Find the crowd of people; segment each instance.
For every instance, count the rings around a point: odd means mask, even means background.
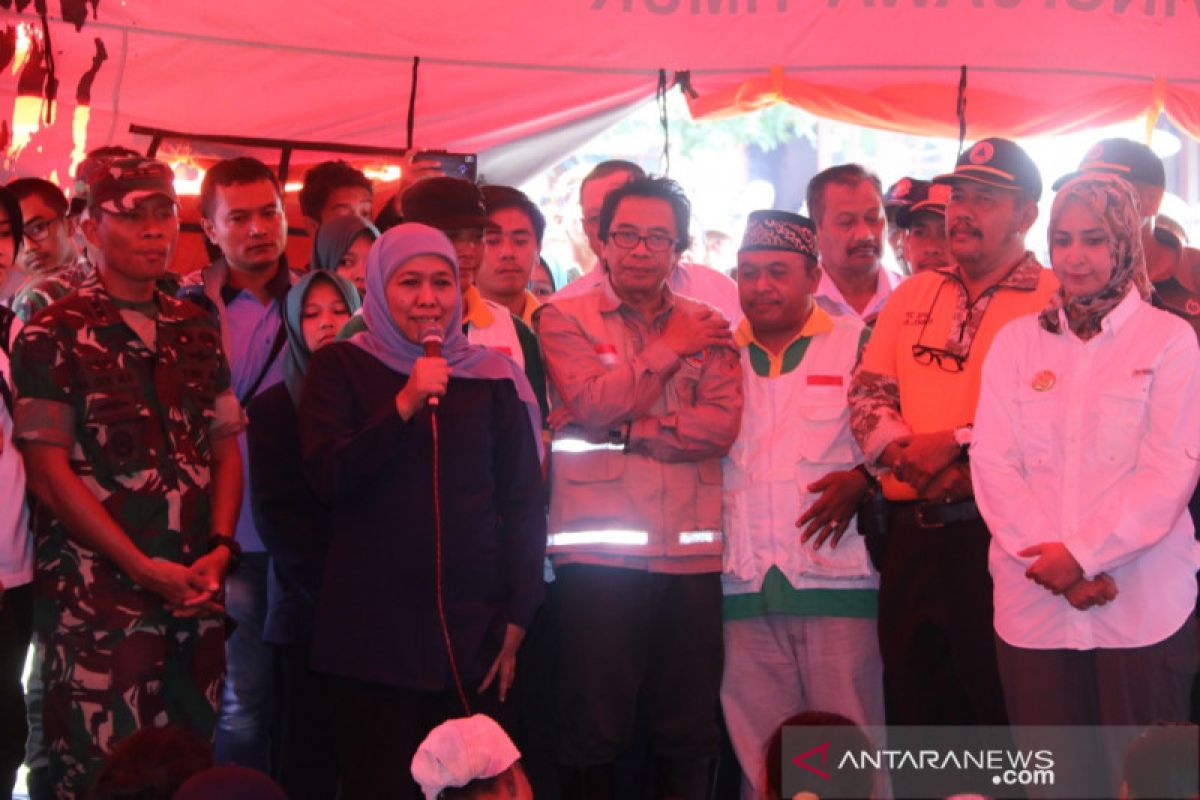
[[[944,174],[884,186],[861,164],[833,165],[808,181],[806,215],[768,208],[749,214],[732,274],[685,262],[692,206],[680,186],[624,160],[599,163],[580,185],[581,220],[597,264],[561,289],[539,255],[546,217],[518,188],[478,185],[421,167],[381,207],[371,181],[344,161],[310,168],[298,201],[313,245],[305,268],[287,263],[284,191],[269,166],[244,156],[208,168],[198,203],[212,263],[186,276],[170,269],[180,231],[179,202],[168,165],[117,146],[89,153],[70,201],[53,182],[22,177],[0,190],[0,388],[0,796],[27,762],[33,800],[94,797],[107,762],[139,733],[172,725],[214,742],[207,761],[265,772],[294,798],[712,798],[727,740],[741,798],[780,797],[780,725],[813,714],[862,726],[1003,726],[1091,726],[1106,761],[1062,767],[1087,798],[1116,796],[1124,749],[1099,728],[1189,721],[1200,649],[1195,615],[1200,554],[1191,509],[1200,473],[1200,275],[1182,241],[1155,221],[1166,183],[1162,163],[1145,145],[1105,139],[1053,187],[1047,269],[1025,243],[1043,194],[1042,175],[1017,143],[993,137],[972,144]],[[922,787],[877,777],[873,796],[924,796]],[[906,275],[883,268],[889,242]],[[32,678],[20,684],[32,641]]]

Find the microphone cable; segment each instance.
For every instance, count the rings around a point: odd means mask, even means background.
[[[448,656],[453,680],[466,717],[472,713],[460,675],[450,635],[445,612],[443,578],[443,544],[442,517],[440,501],[440,448],[437,403],[429,406],[432,435],[433,493],[435,530],[436,600],[439,621]]]

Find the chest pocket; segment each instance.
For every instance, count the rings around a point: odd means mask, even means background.
[[[806,397],[796,408],[797,422],[801,427],[799,450],[807,462],[822,464],[850,464],[855,458],[849,434],[849,408],[844,399],[831,396],[826,399]]]
[[[1053,457],[1054,445],[1057,435],[1053,422],[1055,399],[1053,392],[1038,391],[1028,387],[1022,387],[1016,398],[1019,420],[1018,440],[1021,444],[1021,448],[1026,468],[1039,468],[1048,464]]]
[[[155,431],[151,409],[141,393],[133,371],[118,364],[115,359],[100,357],[84,362],[83,367],[86,395],[84,429],[89,444],[99,450],[100,459],[113,474],[128,475],[149,469],[153,463]]]
[[[1143,381],[1136,381],[1107,390],[1100,395],[1096,404],[1097,422],[1095,445],[1097,459],[1106,463],[1134,465],[1137,459],[1138,448],[1145,429],[1149,388],[1149,377]]]
[[[206,428],[214,414],[217,376],[220,363],[218,358],[219,342],[217,332],[208,330],[168,329],[163,330],[163,344],[172,358],[181,382],[180,405],[190,427]]]

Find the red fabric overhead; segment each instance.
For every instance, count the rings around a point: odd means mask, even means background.
[[[300,2],[296,0],[99,0],[96,14],[77,32],[72,24],[50,22],[59,82],[59,123],[32,142],[14,168],[25,173],[66,167],[74,87],[91,65],[98,36],[110,56],[95,77],[86,146],[134,141],[127,132],[130,123],[194,132],[403,146],[412,57],[421,56],[416,146],[480,151],[645,99],[653,94],[659,69],[689,71],[700,96],[691,106],[698,117],[733,113],[781,99],[827,117],[894,130],[956,135],[955,103],[959,65],[969,66],[968,135],[1052,133],[1111,122],[1163,108],[1182,128],[1200,137],[1200,4],[1192,0],[547,0],[485,0]],[[0,77],[0,95],[11,110],[18,81],[9,68]],[[0,24],[37,21],[35,14],[0,10]]]

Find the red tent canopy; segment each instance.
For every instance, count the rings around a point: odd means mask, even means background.
[[[484,170],[517,141],[542,136],[542,152],[522,157],[551,159],[638,101],[653,95],[661,71],[690,73],[693,113],[699,117],[736,113],[778,101],[790,102],[816,114],[865,125],[917,133],[958,135],[956,107],[961,66],[967,66],[966,115],[969,137],[1065,132],[1163,111],[1193,136],[1200,136],[1200,0],[614,0],[406,0],[400,3],[195,0],[51,0],[47,23],[59,99],[56,125],[42,127],[7,166],[23,174],[66,170],[71,152],[108,143],[147,144],[128,135],[130,123],[182,131],[404,147],[414,56],[419,56],[414,144],[480,153]],[[28,68],[17,71],[25,38],[17,38],[17,51],[0,82],[14,138],[28,131],[32,97],[18,104],[18,93],[35,94],[46,87]],[[0,25],[23,23],[32,28],[35,52],[43,26],[27,0],[24,12],[0,10]],[[101,45],[107,56],[92,76],[86,121],[75,98]]]

